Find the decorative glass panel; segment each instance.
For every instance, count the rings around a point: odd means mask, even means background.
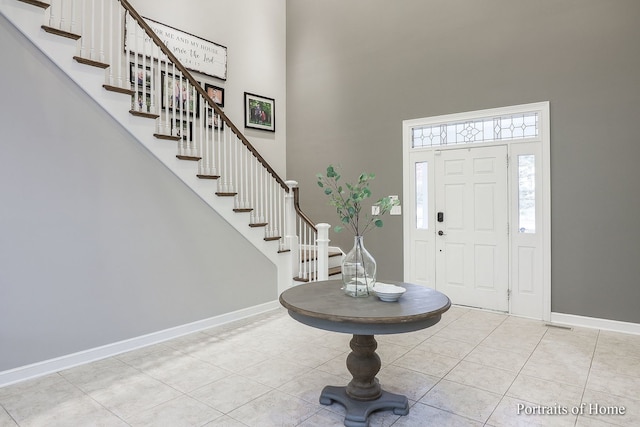
[[[529,113],[522,113],[504,116],[499,116],[461,122],[445,123],[412,128],[412,148],[428,147],[459,144],[479,143],[495,141],[520,139],[537,137],[539,133],[539,122],[538,113],[533,112]]]
[[[535,155],[518,155],[518,192],[519,222],[518,231],[521,233],[535,233],[536,218],[535,217]]]
[[[428,187],[427,183],[428,177],[428,163],[426,162],[415,163],[415,178],[416,198],[415,202],[416,210],[416,227],[419,229],[428,229]]]

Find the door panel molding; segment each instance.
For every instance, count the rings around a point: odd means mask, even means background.
[[[444,221],[437,225],[435,283],[436,289],[448,295],[455,304],[508,312],[509,266],[507,225],[508,215],[507,166],[506,162],[507,146],[502,144],[494,146],[476,146],[469,148],[457,148],[439,152],[435,157],[435,173],[431,189],[435,194],[435,211],[444,211]],[[452,163],[456,165],[456,172],[451,175],[449,167]],[[452,283],[451,277],[457,277],[456,284]],[[453,247],[459,248],[451,253]],[[463,271],[462,279],[458,276]]]

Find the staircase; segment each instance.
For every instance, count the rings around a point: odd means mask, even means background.
[[[283,180],[204,90],[189,71],[162,42],[145,21],[126,0],[1,0],[2,14],[80,86],[91,97],[209,205],[268,257],[278,268],[278,289],[282,291],[293,284],[336,277],[340,272],[341,250],[328,247],[328,224],[314,224],[299,208],[297,182]],[[162,90],[166,78],[183,88],[183,98],[171,108],[168,90]],[[125,28],[144,41],[141,53],[138,46],[125,46]],[[149,81],[138,83],[135,70],[146,70]],[[192,123],[184,130],[179,123]]]
[[[318,254],[316,249],[310,249],[303,252],[300,263],[301,269],[300,273],[294,277],[294,282],[308,282],[317,278],[318,266]],[[327,277],[330,279],[338,278],[341,274],[341,263],[343,252],[337,249],[329,249],[328,254],[328,266]]]

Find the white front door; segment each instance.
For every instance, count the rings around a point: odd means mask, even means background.
[[[508,312],[509,267],[508,254],[507,145],[493,146],[435,151],[435,174],[434,185],[436,218],[434,224],[435,234],[435,288],[449,296],[454,304]]]

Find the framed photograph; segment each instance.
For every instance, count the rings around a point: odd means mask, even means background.
[[[250,128],[270,131],[275,133],[275,103],[274,99],[269,98],[245,92],[244,94],[245,126],[246,128]]]
[[[138,84],[136,85],[140,88],[145,84],[147,88],[151,88],[152,76],[150,67],[146,67],[146,70],[143,71],[142,65],[138,64],[137,71],[135,68],[134,70],[135,64],[130,62],[130,83],[133,85]]]
[[[137,111],[148,113],[152,112],[151,111],[151,94],[147,92],[144,96],[142,92],[138,92],[137,95],[132,95],[132,102],[131,109]],[[145,97],[146,94],[146,99],[144,102],[143,100]]]
[[[205,84],[205,90],[207,94],[218,106],[223,107],[224,105],[224,88],[219,87],[206,83]]]
[[[178,136],[182,138],[182,140],[187,140],[187,137],[190,142],[194,141],[193,140],[193,122],[189,121],[176,119],[172,124],[172,135]]]
[[[168,73],[162,72],[161,77],[161,89],[162,109],[167,109],[172,110],[177,107],[177,113],[181,113],[192,115],[199,116],[199,100],[200,98],[194,88],[190,85],[188,80]],[[192,93],[187,94],[190,88]]]
[[[218,114],[213,114],[212,110],[209,110],[208,117],[208,127],[214,129],[220,129],[220,130],[224,129],[224,122],[223,122]]]

